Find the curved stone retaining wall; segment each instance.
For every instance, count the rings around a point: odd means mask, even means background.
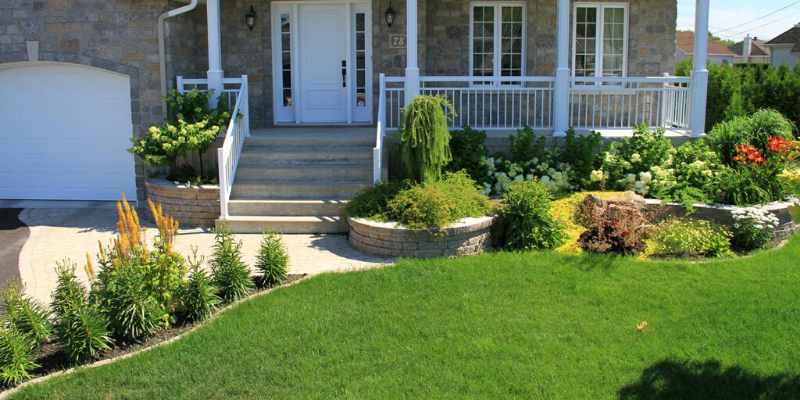
[[[773,233],[773,241],[779,241],[784,239],[792,234],[800,231],[800,225],[795,224],[792,220],[788,207],[795,203],[789,202],[776,202],[768,204],[763,207],[778,218],[779,222],[779,226]],[[730,205],[720,205],[716,206],[701,204],[694,204],[695,212],[691,214],[691,217],[711,221],[721,225],[732,226],[733,221],[732,210],[744,208]],[[664,203],[660,200],[654,199],[646,199],[647,209],[660,214],[659,219],[667,216],[684,217],[688,215],[685,210],[679,203]]]
[[[402,227],[397,227],[395,223],[382,223],[361,219],[347,218],[350,228],[348,242],[357,250],[366,254],[383,257],[409,257],[424,258],[478,254],[491,248],[491,235],[490,230],[495,217],[484,217],[480,218],[468,218],[445,229],[446,235],[438,239],[427,231],[412,231]]]
[[[219,193],[219,185],[205,185],[186,187],[182,185],[177,185],[164,179],[145,179],[146,198],[157,204],[161,203],[164,214],[171,216],[178,221],[181,226],[208,227],[214,227],[215,221],[220,216]],[[153,216],[146,201],[141,207],[146,220],[153,221]]]

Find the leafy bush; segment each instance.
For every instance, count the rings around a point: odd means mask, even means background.
[[[220,96],[217,105],[213,110],[209,106],[209,100],[215,91],[200,92],[196,89],[182,95],[175,90],[167,99],[168,111],[165,125],[161,127],[152,126],[143,137],[130,139],[135,146],[127,150],[133,154],[140,156],[144,162],[154,167],[168,166],[172,170],[168,179],[172,180],[178,176],[177,156],[185,157],[188,151],[196,151],[200,153],[200,166],[201,176],[205,176],[203,156],[213,142],[220,131],[226,129],[231,119],[231,111],[224,96]]]
[[[746,208],[733,210],[732,213],[734,219],[732,244],[744,250],[753,250],[762,248],[769,244],[772,238],[772,231],[779,226],[779,219],[769,212],[760,208]]]
[[[738,154],[737,146],[747,145],[756,149],[762,154],[768,154],[769,150],[768,146],[769,140],[775,137],[787,140],[794,140],[793,126],[785,117],[775,110],[758,110],[751,116],[736,117],[730,121],[719,123],[709,132],[708,136],[711,146],[717,153],[722,163],[734,168],[739,165],[735,159]]]
[[[242,245],[241,241],[237,242],[235,240],[234,234],[228,230],[227,226],[223,222],[219,227],[214,230],[215,236],[215,240],[214,249],[211,262],[212,282],[217,289],[220,297],[227,303],[233,302],[244,298],[250,291],[254,285],[253,281],[250,276],[249,267],[243,262]]]
[[[604,154],[599,173],[590,176],[590,180],[597,183],[601,188],[615,190],[633,190],[641,194],[644,190],[644,186],[649,182],[645,177],[654,166],[668,168],[672,163],[676,150],[672,145],[669,139],[665,137],[663,129],[659,128],[650,132],[645,124],[640,124],[636,128],[631,138],[625,137],[621,141],[610,144]],[[641,183],[637,183],[637,176]]]
[[[579,205],[584,201],[586,196],[590,194],[603,199],[607,199],[625,194],[621,192],[581,192],[557,199],[551,202],[550,207],[550,212],[554,219],[565,226],[565,242],[555,250],[562,253],[578,254],[583,252],[578,242],[580,235],[587,230],[575,220],[575,213]]]
[[[398,193],[402,190],[408,189],[411,185],[410,181],[388,181],[386,182],[379,182],[372,186],[364,188],[345,204],[344,209],[345,215],[356,218],[363,218],[371,220],[385,222],[390,220],[386,214],[389,201],[396,197]]]
[[[710,190],[718,202],[725,204],[731,204],[739,206],[745,206],[768,203],[773,201],[780,200],[784,197],[783,187],[777,179],[774,173],[764,168],[752,167],[735,168],[725,167],[719,171],[714,180],[710,182]]]
[[[732,255],[730,248],[730,234],[725,228],[717,226],[708,221],[692,219],[676,219],[672,218],[660,223],[652,237],[653,248],[651,250],[651,254],[666,256],[683,257],[701,256],[716,257],[723,257]]]
[[[76,264],[72,263],[68,258],[57,264],[56,270],[57,280],[57,287],[51,296],[53,300],[51,304],[51,308],[58,321],[76,304],[84,304],[87,300],[87,295],[86,290],[75,275]]]
[[[18,331],[23,334],[31,336],[35,340],[38,345],[48,342],[52,336],[52,330],[48,321],[50,313],[46,306],[24,293],[25,287],[17,282],[7,281],[5,289],[2,292],[2,297],[5,308],[6,315],[11,325]]]
[[[262,240],[255,267],[261,273],[257,280],[261,286],[270,286],[280,284],[286,277],[288,270],[288,258],[287,250],[282,241],[282,236],[274,230],[269,229],[262,234]]]
[[[453,173],[446,173],[442,180],[417,184],[402,190],[388,202],[386,216],[389,221],[397,222],[412,230],[426,230],[432,228],[444,228],[461,219],[468,217],[478,217],[485,216],[489,209],[488,198],[480,193],[480,189],[469,177],[464,171]]]
[[[759,68],[734,68],[709,64],[708,68],[709,74],[708,95],[705,131],[709,132],[718,123],[738,117],[751,114],[759,109],[773,109],[785,115],[796,125],[800,124],[800,68],[792,69],[784,65],[777,68],[771,66],[765,69]],[[676,74],[682,76],[689,76],[691,69],[691,60],[676,65]]]
[[[577,135],[574,129],[571,126],[566,132],[565,144],[557,153],[559,162],[564,163],[569,163],[568,181],[572,183],[576,189],[589,189],[592,185],[590,178],[591,172],[601,164],[602,158],[600,150],[603,143],[602,136],[599,132],[593,131],[586,135]]]
[[[188,280],[183,290],[182,301],[182,311],[184,316],[193,321],[198,321],[209,317],[221,300],[217,295],[211,279],[201,266],[203,262],[203,258],[198,259],[195,247],[193,259],[189,260],[190,266]]]
[[[449,143],[452,156],[451,162],[446,166],[445,170],[449,172],[456,172],[464,170],[469,174],[471,178],[477,182],[481,182],[485,180],[488,174],[488,169],[482,161],[489,153],[484,144],[487,137],[486,132],[473,129],[468,126],[464,126],[461,130],[456,130],[451,132],[451,138]]]
[[[645,234],[644,229],[647,222],[647,217],[644,212],[644,204],[629,193],[622,196],[610,199],[606,201],[595,196],[587,195],[582,203],[576,207],[575,220],[587,230],[580,235],[578,242],[581,248],[585,251],[599,253],[606,253],[620,255],[637,255],[647,247],[643,240]]]
[[[508,188],[502,207],[498,210],[503,222],[504,238],[506,249],[517,250],[554,249],[562,244],[565,238],[564,226],[553,218],[550,212],[551,195],[545,186],[537,180],[515,183]]]
[[[129,265],[119,264],[120,270],[110,273],[106,271],[102,274],[108,276],[104,279],[103,304],[102,308],[109,317],[111,328],[116,336],[136,341],[142,340],[159,331],[164,325],[164,311],[159,305],[156,299],[148,289],[145,283],[145,277],[139,265],[131,261]]]
[[[546,138],[543,136],[537,136],[532,128],[527,125],[517,131],[516,135],[509,135],[512,158],[514,162],[519,163],[527,162],[533,159],[542,159],[548,152],[546,146]]]
[[[450,135],[447,124],[448,117],[454,112],[452,106],[444,96],[437,96],[421,95],[414,98],[405,108],[398,135],[403,160],[409,176],[413,181],[423,183],[436,181],[441,178],[442,170],[452,159],[449,143]]]
[[[40,366],[34,362],[34,356],[39,348],[34,337],[28,334],[23,333],[11,327],[6,323],[0,323],[0,380],[6,386],[19,384],[31,377],[30,372]]]

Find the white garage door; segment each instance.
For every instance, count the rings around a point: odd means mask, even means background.
[[[134,157],[125,150],[131,146],[130,138],[132,134],[130,83],[128,77],[102,70],[71,64],[55,63],[27,64],[17,66],[0,66],[0,199],[107,200],[117,200],[123,190],[129,198],[136,199]]]

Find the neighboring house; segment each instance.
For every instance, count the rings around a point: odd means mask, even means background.
[[[766,45],[771,51],[770,64],[777,67],[785,63],[790,67],[797,65],[800,54],[800,24],[796,24],[795,26],[767,42]]]
[[[478,129],[512,131],[528,124],[542,134],[561,137],[570,125],[578,129],[631,129],[637,123],[681,129],[702,136],[705,108],[704,52],[694,55],[700,63],[693,77],[663,77],[675,69],[677,0],[639,0],[620,2],[421,0],[324,1],[130,0],[0,1],[0,121],[0,199],[115,200],[121,189],[143,200],[145,171],[141,161],[126,152],[130,138],[161,122],[165,89],[212,88],[230,98],[244,116],[230,130],[241,139],[257,129],[305,125],[371,127],[368,168],[374,172],[365,182],[381,177],[384,132],[397,130],[402,106],[416,94],[448,95],[457,113],[450,126],[469,125]],[[245,191],[232,186],[241,148],[228,136],[220,159],[222,216],[228,216],[227,200]],[[707,31],[708,0],[699,0],[698,27]],[[255,173],[263,159],[252,156],[246,169],[255,177],[281,172]],[[326,130],[319,127],[306,143],[323,147]],[[337,169],[309,162],[308,168]],[[252,185],[255,198],[265,187]],[[165,45],[160,53],[162,20]],[[280,183],[269,190],[290,190]],[[292,168],[290,163],[279,166],[286,172]],[[277,130],[258,130],[259,136]],[[359,143],[352,151],[366,149]],[[265,159],[272,155],[262,148]]]
[[[760,63],[765,64],[770,63],[770,56],[771,50],[766,45],[764,41],[757,38],[758,37],[752,38],[748,34],[743,41],[734,44],[728,47],[734,54],[733,64]]]
[[[735,53],[718,41],[710,36],[708,36],[707,49],[707,61],[719,65],[733,65]],[[690,31],[678,31],[676,35],[676,43],[675,54],[676,62],[680,62],[688,57],[692,57],[694,52],[695,38],[694,32]]]

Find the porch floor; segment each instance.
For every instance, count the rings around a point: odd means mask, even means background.
[[[258,137],[279,139],[288,138],[303,138],[314,139],[318,138],[322,135],[329,137],[353,138],[356,137],[375,137],[377,129],[373,126],[355,125],[348,126],[312,125],[293,126],[279,125],[274,127],[258,129],[251,129],[251,136]]]

